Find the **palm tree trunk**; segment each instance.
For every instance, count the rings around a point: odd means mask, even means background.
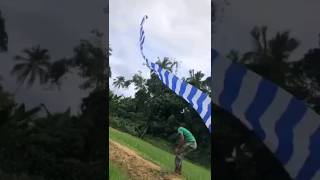
[[[40,106],[46,111],[47,115],[47,116],[51,116],[51,114],[49,110],[48,109],[45,104],[41,103]]]
[[[142,133],[139,138],[141,138],[142,139],[146,133],[149,127],[149,126],[148,124]]]
[[[27,77],[26,75],[22,81],[15,90],[13,94],[15,96],[20,89],[22,85],[23,85],[25,80]]]

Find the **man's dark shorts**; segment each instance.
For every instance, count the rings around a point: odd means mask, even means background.
[[[181,167],[183,158],[185,157],[185,155],[193,151],[197,148],[197,143],[195,142],[188,142],[186,143],[180,148],[176,154],[176,157],[175,161],[176,167]]]

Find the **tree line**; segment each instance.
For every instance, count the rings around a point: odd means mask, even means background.
[[[150,77],[146,78],[143,77],[140,71],[127,80],[124,76],[119,76],[113,79],[113,85],[117,88],[122,88],[126,89],[131,85],[134,87],[135,91],[134,97],[126,97],[113,93],[110,89],[109,94],[109,114],[110,126],[120,129],[143,139],[146,136],[150,136],[156,138],[160,138],[172,145],[176,142],[175,135],[177,132],[176,126],[183,126],[189,129],[194,134],[198,144],[198,149],[188,157],[191,160],[210,168],[211,156],[211,140],[209,132],[202,121],[200,117],[187,102],[165,86],[153,71],[150,71]],[[209,94],[212,92],[209,85],[209,79],[205,78],[205,74],[200,71],[197,71],[193,70],[189,70],[189,76],[186,78],[182,78],[191,84]],[[172,73],[178,71],[179,63],[171,58],[165,57],[162,59],[158,58],[157,64]]]
[[[69,180],[80,179],[84,180],[93,178],[102,180],[106,178],[106,161],[107,157],[106,140],[106,115],[108,106],[106,89],[108,78],[108,54],[109,50],[105,48],[102,42],[103,34],[93,29],[91,39],[82,39],[78,45],[74,47],[72,56],[59,59],[51,59],[49,50],[38,45],[24,49],[11,60],[16,63],[11,72],[17,79],[17,89],[13,92],[7,92],[2,85],[0,80],[0,178],[10,180],[25,180],[64,179]],[[14,98],[20,87],[25,86],[30,87],[37,83],[44,87],[48,86],[53,87],[60,87],[67,76],[72,73],[76,74],[82,81],[78,88],[89,90],[88,96],[82,99],[80,106],[80,112],[77,114],[72,114],[69,108],[62,112],[50,112],[44,102],[35,107],[27,108],[24,103],[17,103]],[[1,53],[7,53],[9,41],[5,26],[5,20],[0,14],[0,45]]]

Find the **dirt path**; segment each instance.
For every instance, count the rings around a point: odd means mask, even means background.
[[[122,167],[126,169],[130,177],[134,180],[182,180],[182,178],[175,175],[162,175],[165,174],[161,170],[160,166],[157,165],[151,162],[144,159],[140,156],[134,151],[116,142],[109,139],[109,159]]]

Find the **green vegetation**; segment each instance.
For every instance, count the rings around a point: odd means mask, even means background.
[[[105,180],[106,172],[104,164],[106,159],[105,155],[107,150],[105,147],[106,125],[107,96],[106,89],[107,72],[105,66],[107,62],[106,52],[97,41],[87,40],[81,40],[79,44],[74,48],[73,55],[67,58],[56,59],[51,62],[50,54],[48,50],[39,46],[23,49],[22,52],[11,58],[16,61],[11,73],[17,77],[17,88],[15,92],[6,92],[4,87],[0,83],[0,179],[12,180],[17,179],[51,180],[55,179],[72,180],[85,180],[90,179]],[[64,112],[50,112],[44,102],[34,107],[28,107],[23,103],[17,103],[15,99],[18,88],[27,85],[31,88],[36,83],[41,86],[48,85],[50,86],[61,85],[64,74],[77,72],[79,77],[84,83],[75,88],[83,88],[87,90],[88,94],[84,97],[79,105],[81,107],[78,114],[72,114],[70,108],[66,108]],[[0,15],[0,52],[6,49],[5,43],[7,39],[3,34],[3,23],[4,21]],[[94,31],[94,40],[101,39],[101,35]],[[47,89],[53,91],[56,89]]]
[[[112,180],[127,180],[129,179],[124,170],[119,167],[115,165],[110,161],[109,162],[109,179]]]
[[[174,155],[166,151],[152,145],[151,144],[131,135],[119,131],[109,127],[109,138],[134,150],[140,155],[146,159],[151,161],[161,166],[165,171],[173,172],[174,168]],[[183,169],[182,174],[186,179],[191,180],[209,180],[211,176],[211,171],[203,167],[192,164],[191,162],[187,160],[183,162]]]
[[[143,77],[140,71],[129,79],[122,76],[114,77],[113,85],[117,88],[122,88],[126,89],[130,86],[134,86],[136,92],[134,97],[127,97],[119,96],[110,91],[109,92],[109,123],[111,127],[117,128],[132,135],[142,139],[148,137],[152,139],[165,140],[171,144],[176,143],[176,140],[174,136],[177,132],[177,127],[183,126],[190,130],[194,135],[197,141],[198,149],[195,153],[188,155],[189,159],[203,166],[210,168],[211,164],[211,139],[210,134],[197,112],[187,102],[165,86],[154,72],[150,72],[151,75],[147,78]],[[211,92],[209,85],[210,80],[200,71],[190,70],[188,77],[184,78],[186,81],[198,88],[210,94]],[[166,57],[162,59],[158,58],[157,64],[163,68],[171,72],[178,72],[178,62]]]

